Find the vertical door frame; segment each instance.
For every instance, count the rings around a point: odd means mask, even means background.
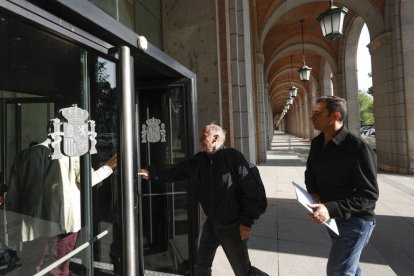
[[[130,48],[126,46],[120,46],[118,49],[119,59],[118,72],[118,78],[120,85],[121,107],[120,137],[121,135],[120,146],[120,151],[122,154],[122,159],[120,159],[120,163],[122,187],[122,214],[123,244],[123,274],[130,276],[143,273],[142,266],[138,260],[138,250],[136,241],[137,229],[137,215],[135,195],[136,189],[134,181],[135,177],[134,175],[136,170],[134,152],[134,143],[136,140],[135,133],[136,133],[134,121],[135,116],[134,112],[135,108],[135,94],[133,89],[134,85],[133,78],[134,67],[133,60],[130,54]]]
[[[183,97],[184,104],[186,105],[185,112],[185,122],[187,130],[185,142],[187,143],[187,149],[189,157],[190,157],[197,152],[198,131],[197,114],[197,100],[195,87],[196,80],[195,75],[191,75],[187,78],[178,78],[175,80],[154,80],[144,83],[136,84],[135,89],[136,93],[141,90],[163,88],[180,87],[184,94]],[[188,234],[190,267],[190,275],[195,275],[195,255],[197,248],[197,244],[200,222],[198,203],[196,201],[195,195],[190,184],[187,192],[188,208],[188,213],[190,225]],[[139,110],[138,93],[136,97],[137,112],[136,119],[137,117],[136,128],[139,132]],[[142,241],[142,221],[141,204],[139,210],[139,232]],[[139,150],[141,137],[137,131],[137,150],[138,162],[141,163]],[[140,243],[140,261],[143,265],[143,247]],[[142,196],[141,182],[139,179],[138,188],[139,196]]]

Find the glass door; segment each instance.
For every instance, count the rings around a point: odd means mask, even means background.
[[[46,137],[45,133],[47,122],[54,114],[54,104],[49,98],[34,98],[26,97],[19,99],[0,99],[2,107],[1,109],[4,129],[3,138],[4,144],[8,146],[5,149],[5,158],[2,170],[5,174],[7,176],[11,169],[14,160],[17,154],[23,150],[44,141]]]
[[[1,150],[3,159],[1,165],[0,171],[2,177],[0,181],[1,198],[0,211],[1,224],[0,234],[1,232],[0,243],[1,247],[0,251],[17,257],[19,244],[20,236],[17,232],[13,231],[18,225],[14,214],[7,215],[5,200],[14,161],[18,153],[28,148],[38,144],[45,140],[45,134],[38,130],[45,130],[48,119],[53,115],[54,103],[46,98],[34,98],[26,97],[21,99],[12,98],[10,99],[0,98],[0,111],[2,120],[0,124],[1,128],[2,136],[1,140],[3,145]]]
[[[190,226],[188,185],[187,181],[181,181],[166,183],[158,183],[142,181],[141,187],[142,195],[141,199],[142,209],[142,225],[144,264],[145,270],[185,275],[191,274],[190,249]],[[140,154],[141,166],[161,166],[179,163],[188,157],[185,96],[183,87],[168,87],[164,88],[141,89],[138,93],[139,108]]]
[[[118,214],[114,209],[118,188],[116,171],[105,179],[95,178],[96,182],[85,181],[89,177],[93,180],[93,169],[99,170],[111,155],[118,153],[118,112],[116,81],[116,60],[75,43],[43,27],[0,8],[0,32],[2,36],[0,43],[0,185],[0,275],[33,275],[37,273],[58,273],[55,268],[62,267],[66,274],[83,275],[104,275],[117,273],[118,255],[114,254],[114,237],[111,230]],[[74,104],[83,109],[91,109],[88,119],[95,120],[96,126],[97,153],[87,160],[88,154],[66,161],[70,158],[51,159],[51,141],[47,141],[49,120],[60,116],[59,111]],[[86,197],[87,188],[92,197]],[[82,126],[75,129],[84,132]]]

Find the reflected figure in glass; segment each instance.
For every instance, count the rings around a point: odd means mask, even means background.
[[[74,249],[79,231],[81,227],[80,194],[80,167],[79,156],[69,157],[64,155],[59,159],[55,160],[51,158],[52,153],[51,148],[52,139],[48,139],[21,152],[17,156],[11,174],[11,180],[6,199],[6,204],[9,217],[9,227],[13,225],[13,229],[9,230],[9,244],[15,244],[20,243],[19,263],[20,267],[17,271],[20,275],[32,275],[53,262],[61,258]],[[116,154],[107,160],[106,164],[92,174],[92,185],[99,183],[112,174],[117,165],[117,158]],[[68,275],[70,258],[51,270],[52,275]]]

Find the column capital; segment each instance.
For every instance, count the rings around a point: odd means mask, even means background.
[[[390,44],[392,40],[392,34],[391,32],[387,32],[378,36],[369,43],[367,47],[368,47],[369,51],[372,56],[374,52],[383,47]]]
[[[264,64],[264,54],[259,52],[258,51],[255,55],[257,63]]]

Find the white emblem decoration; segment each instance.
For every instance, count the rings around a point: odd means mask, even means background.
[[[95,122],[92,120],[85,122],[90,114],[87,111],[77,107],[77,105],[73,105],[72,107],[62,109],[59,111],[68,122],[61,122],[61,120],[56,118],[52,119],[53,123],[53,132],[48,134],[52,139],[53,153],[51,157],[53,159],[58,159],[62,157],[61,144],[62,138],[63,136],[63,154],[70,156],[81,156],[89,151],[92,154],[97,153],[96,147],[96,141]],[[63,125],[63,131],[61,130]],[[89,144],[89,139],[90,141],[90,147]]]
[[[153,118],[146,120],[146,124],[142,124],[141,136],[142,138],[142,143],[155,143],[160,141],[162,142],[166,142],[166,136],[165,125],[160,120],[153,117]]]

